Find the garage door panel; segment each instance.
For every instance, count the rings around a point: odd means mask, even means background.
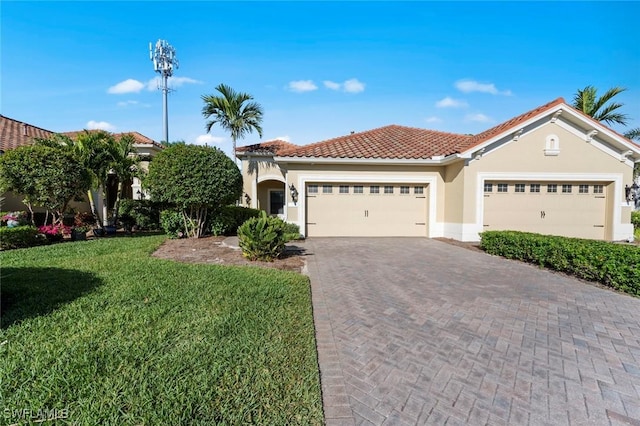
[[[542,184],[540,192],[530,193],[531,181],[525,184],[525,192],[515,193],[514,184],[510,182],[507,193],[496,193],[497,182],[488,182],[493,184],[493,191],[484,195],[484,211],[483,230],[510,230],[593,239],[605,239],[606,209],[606,197],[604,193],[594,193],[594,185],[602,186],[601,182],[589,184],[587,193],[579,193],[579,185],[586,183],[573,183],[562,182],[558,183],[557,190],[562,192],[562,185],[571,185],[571,193],[555,192],[547,192],[546,184]]]
[[[353,184],[349,185],[349,194],[336,193],[339,184],[335,184],[333,194],[322,193],[322,184],[318,184],[320,193],[307,194],[306,202],[307,228],[307,236],[427,236],[426,197],[412,194],[400,194],[400,185],[394,184],[393,194],[368,194],[370,184],[356,184],[364,187],[364,193],[353,194]],[[380,186],[380,191],[383,192],[384,184],[374,184]]]

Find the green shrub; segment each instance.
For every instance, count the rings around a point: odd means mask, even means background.
[[[285,222],[279,218],[267,216],[266,212],[262,211],[260,218],[251,218],[241,225],[238,229],[239,244],[244,256],[252,260],[257,260],[272,261],[281,255],[285,246]]]
[[[635,230],[636,229],[640,228],[640,211],[632,211],[631,214],[631,222],[634,226]]]
[[[287,242],[295,240],[300,239],[301,235],[299,226],[296,224],[285,222],[284,231],[285,242]]]
[[[47,240],[45,236],[38,231],[38,229],[32,226],[19,226],[14,228],[4,227],[0,227],[0,250],[5,250],[21,248],[26,248],[46,244]]]
[[[169,209],[167,210],[163,210],[160,214],[160,224],[165,233],[172,239],[186,237],[188,234],[185,229],[185,222],[182,213],[179,211]]]
[[[237,206],[225,206],[212,214],[209,220],[208,230],[212,234],[217,236],[222,235],[236,235],[238,227],[251,218],[255,218],[260,216],[260,210]]]
[[[491,254],[536,264],[541,266],[570,274],[582,279],[599,282],[603,284],[634,295],[640,295],[640,250],[637,246],[600,241],[579,239],[512,231],[488,231],[481,234],[481,248]]]
[[[133,200],[125,199],[120,201],[119,209],[118,213],[120,217],[131,218],[134,222],[136,227],[141,230],[153,230],[160,229],[160,213],[162,209],[162,204],[154,202],[150,200]]]

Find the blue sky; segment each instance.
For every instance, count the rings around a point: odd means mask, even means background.
[[[570,102],[576,89],[592,84],[602,91],[616,85],[629,89],[618,97],[631,119],[630,127],[640,127],[640,49],[633,17],[640,15],[639,2],[445,2],[26,2],[2,1],[1,7],[1,77],[0,110],[3,115],[54,131],[66,131],[100,127],[117,132],[136,130],[158,141],[162,140],[162,97],[148,52],[148,44],[164,38],[175,48],[180,62],[169,98],[169,139],[218,146],[229,153],[232,145],[227,134],[217,126],[207,136],[200,95],[214,93],[219,82],[251,94],[264,107],[263,140],[283,138],[300,145],[395,123],[458,133],[476,133],[561,96]],[[253,133],[238,145],[256,143],[259,137]]]

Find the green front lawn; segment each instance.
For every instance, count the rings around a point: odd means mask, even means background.
[[[72,424],[119,424],[153,425],[166,424],[321,424],[323,420],[309,285],[307,277],[293,273],[255,268],[184,264],[153,258],[149,255],[164,239],[160,236],[104,239],[1,252],[2,327],[0,331],[0,397],[4,419],[10,423],[23,423],[26,409],[34,416],[41,409],[62,417]]]

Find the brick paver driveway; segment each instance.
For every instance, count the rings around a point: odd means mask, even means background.
[[[429,239],[391,238],[310,238],[305,244],[308,251],[326,422],[330,424],[440,424],[579,425],[640,424],[640,299],[598,288],[564,276]]]

